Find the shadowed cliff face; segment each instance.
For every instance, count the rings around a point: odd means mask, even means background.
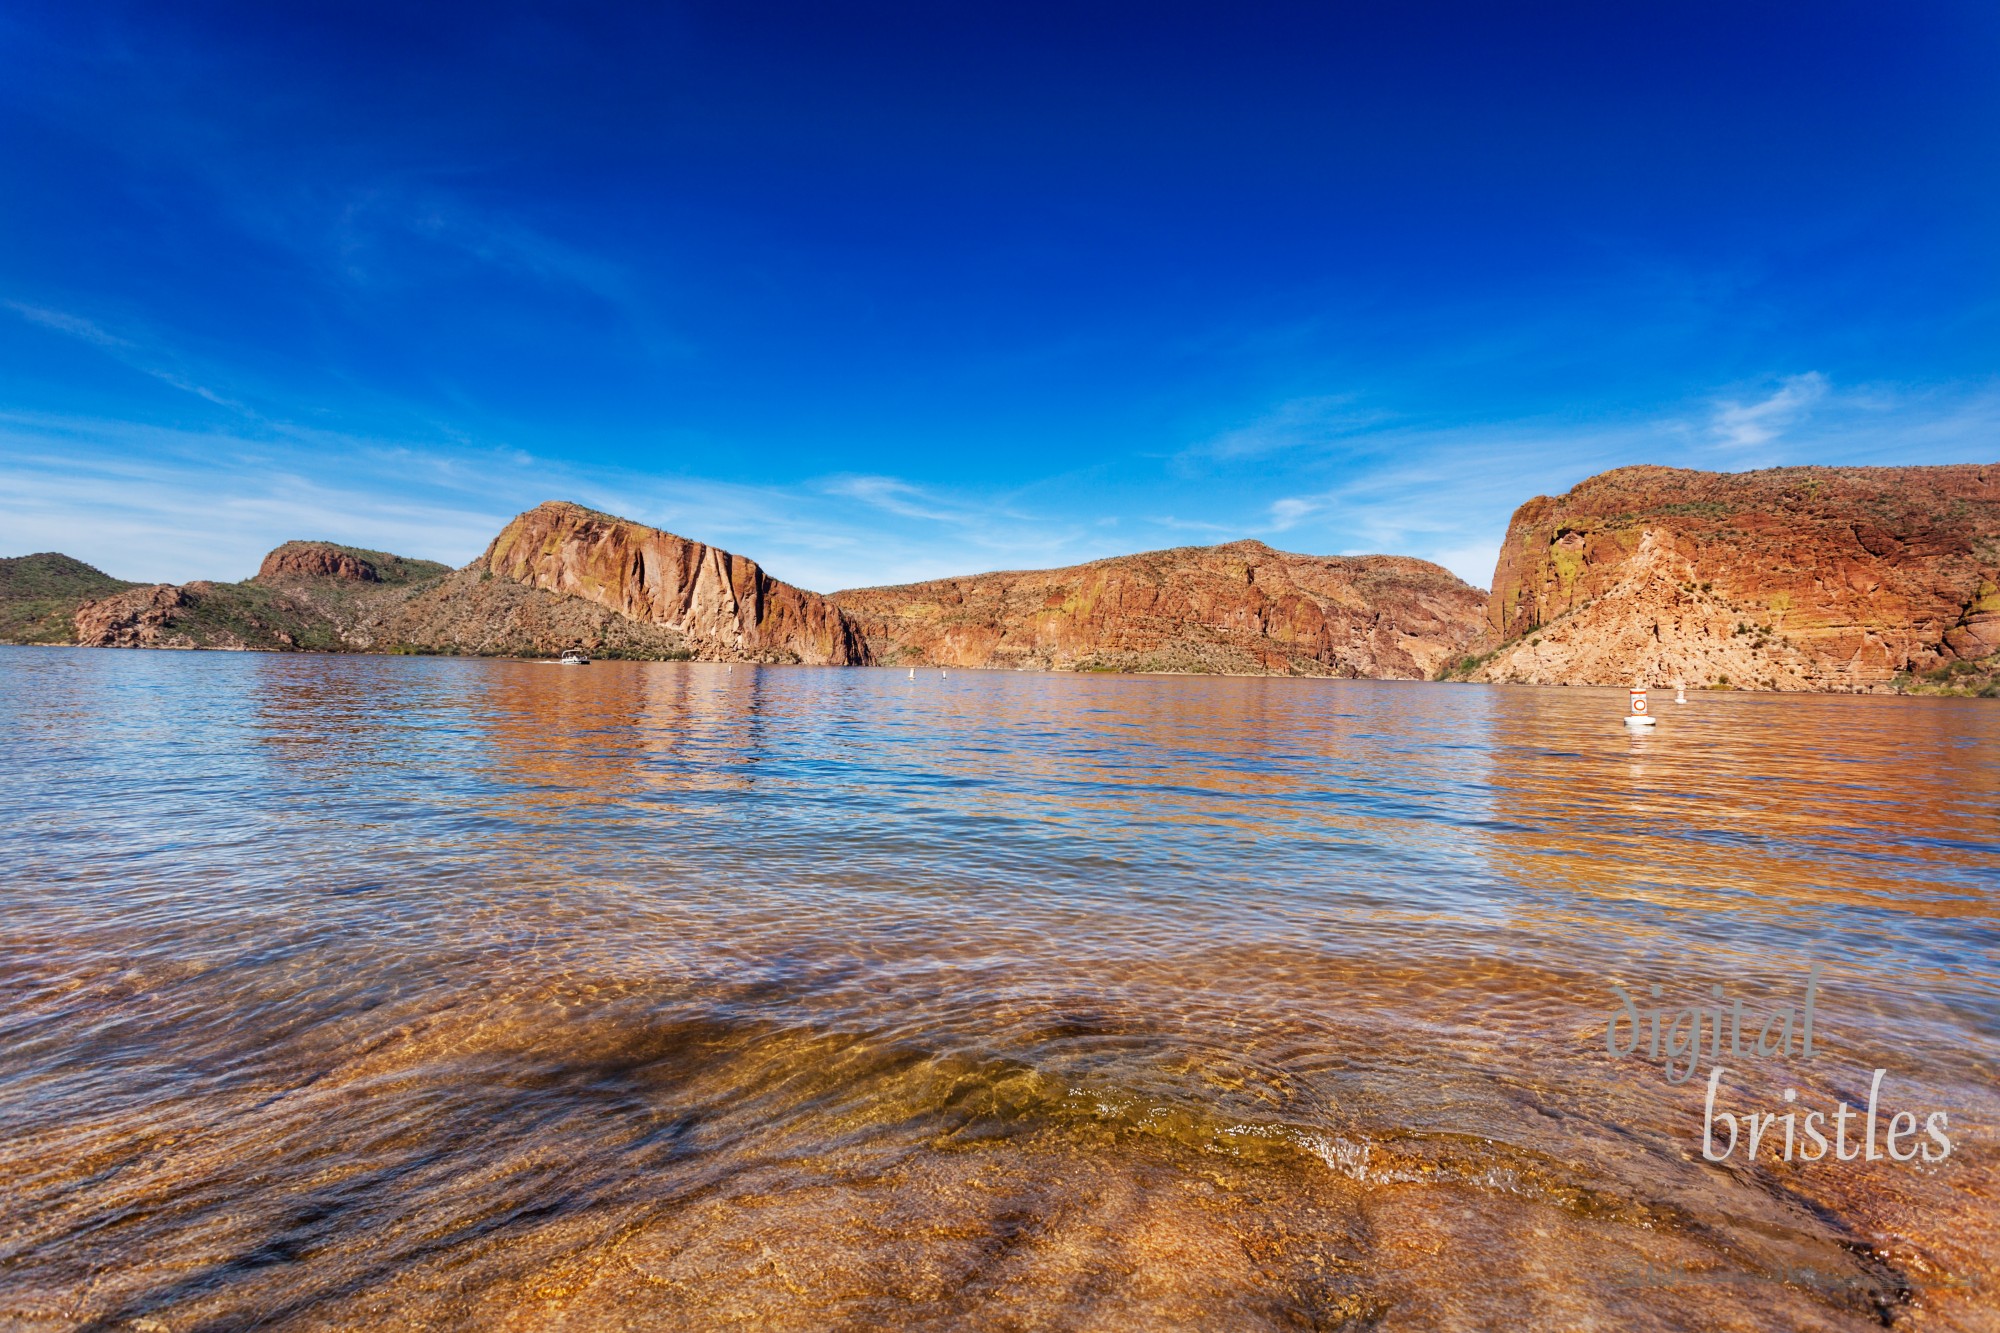
[[[997,573],[838,593],[833,597],[863,628],[878,661],[1042,669],[1174,671],[1425,678],[1464,652],[1480,633],[1485,597],[1437,565],[1403,557],[1315,557],[1276,551],[1258,541],[1194,547],[1120,557],[1057,570]]]
[[[1537,497],[1516,511],[1497,565],[1488,610],[1489,641],[1505,644],[1473,677],[1541,683],[1616,684],[1638,681],[1797,690],[1886,689],[1902,673],[1927,673],[2000,653],[2000,465],[1911,468],[1783,468],[1734,475],[1638,466],[1594,476],[1559,498]]]
[[[829,665],[866,664],[868,647],[830,599],[770,578],[754,561],[681,537],[564,502],[548,502],[517,517],[502,530],[478,562],[488,572],[535,588],[588,600],[633,619],[673,629],[683,636],[697,657]]]

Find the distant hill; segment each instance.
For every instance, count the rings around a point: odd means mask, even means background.
[[[67,643],[74,641],[73,611],[84,602],[123,591],[137,585],[113,577],[84,562],[59,553],[49,552],[0,559],[0,641],[19,643]]]
[[[391,553],[324,542],[289,541],[267,554],[254,581],[266,584],[280,584],[301,580],[331,579],[346,582],[404,585],[434,580],[451,572],[451,567],[439,562],[403,557]]]
[[[78,605],[74,611],[75,641],[86,646],[344,651],[358,646],[353,635],[388,601],[408,595],[412,589],[437,582],[451,571],[446,565],[330,543],[294,541],[268,554],[257,576],[240,583],[197,581],[184,585],[129,585]]]
[[[865,632],[874,658],[880,662],[972,667],[1428,678],[1467,650],[1481,633],[1487,597],[1440,566],[1403,556],[1302,556],[1248,540],[1217,546],[1175,548],[1048,570],[992,573],[836,593],[833,599]]]

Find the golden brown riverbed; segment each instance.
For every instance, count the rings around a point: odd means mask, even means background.
[[[1638,738],[1619,725],[1622,692],[1329,681],[1079,677],[602,663],[581,671],[499,662],[0,649],[0,1001],[0,1329],[160,1328],[1813,1329],[2000,1327],[2000,1153],[1995,1153],[2000,707],[1979,701],[1700,694]],[[1864,1106],[1879,1068],[1880,1150],[1897,1111],[1946,1114],[1949,1155],[1784,1161],[1772,1128],[1755,1162],[1702,1156],[1711,1066],[1731,1114]],[[1816,1054],[1726,1054],[1677,1084],[1645,1049],[1606,1049],[1617,986],[1670,1017],[1724,989],[1752,1023],[1799,1001],[1816,960]]]

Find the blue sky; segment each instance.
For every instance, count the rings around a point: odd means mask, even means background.
[[[278,540],[316,536],[464,563],[510,514],[548,497],[574,498],[752,555],[780,576],[819,590],[1254,536],[1296,551],[1423,555],[1484,586],[1511,509],[1607,467],[1640,461],[1729,470],[1794,462],[2000,461],[2000,8],[1983,4],[1607,4],[394,6],[30,4],[0,12],[0,555],[59,548],[131,579],[243,578]]]

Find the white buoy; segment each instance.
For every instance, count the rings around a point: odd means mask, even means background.
[[[1648,691],[1642,686],[1635,686],[1630,689],[1629,711],[1624,720],[1628,727],[1650,727],[1656,725],[1656,719],[1648,713]]]
[[[948,677],[948,669],[941,669],[941,677]]]
[[[914,666],[910,666],[908,674],[908,679],[914,680],[915,675]]]
[[[1687,700],[1684,681],[1676,681],[1676,693],[1674,701],[1678,704],[1685,704]]]

